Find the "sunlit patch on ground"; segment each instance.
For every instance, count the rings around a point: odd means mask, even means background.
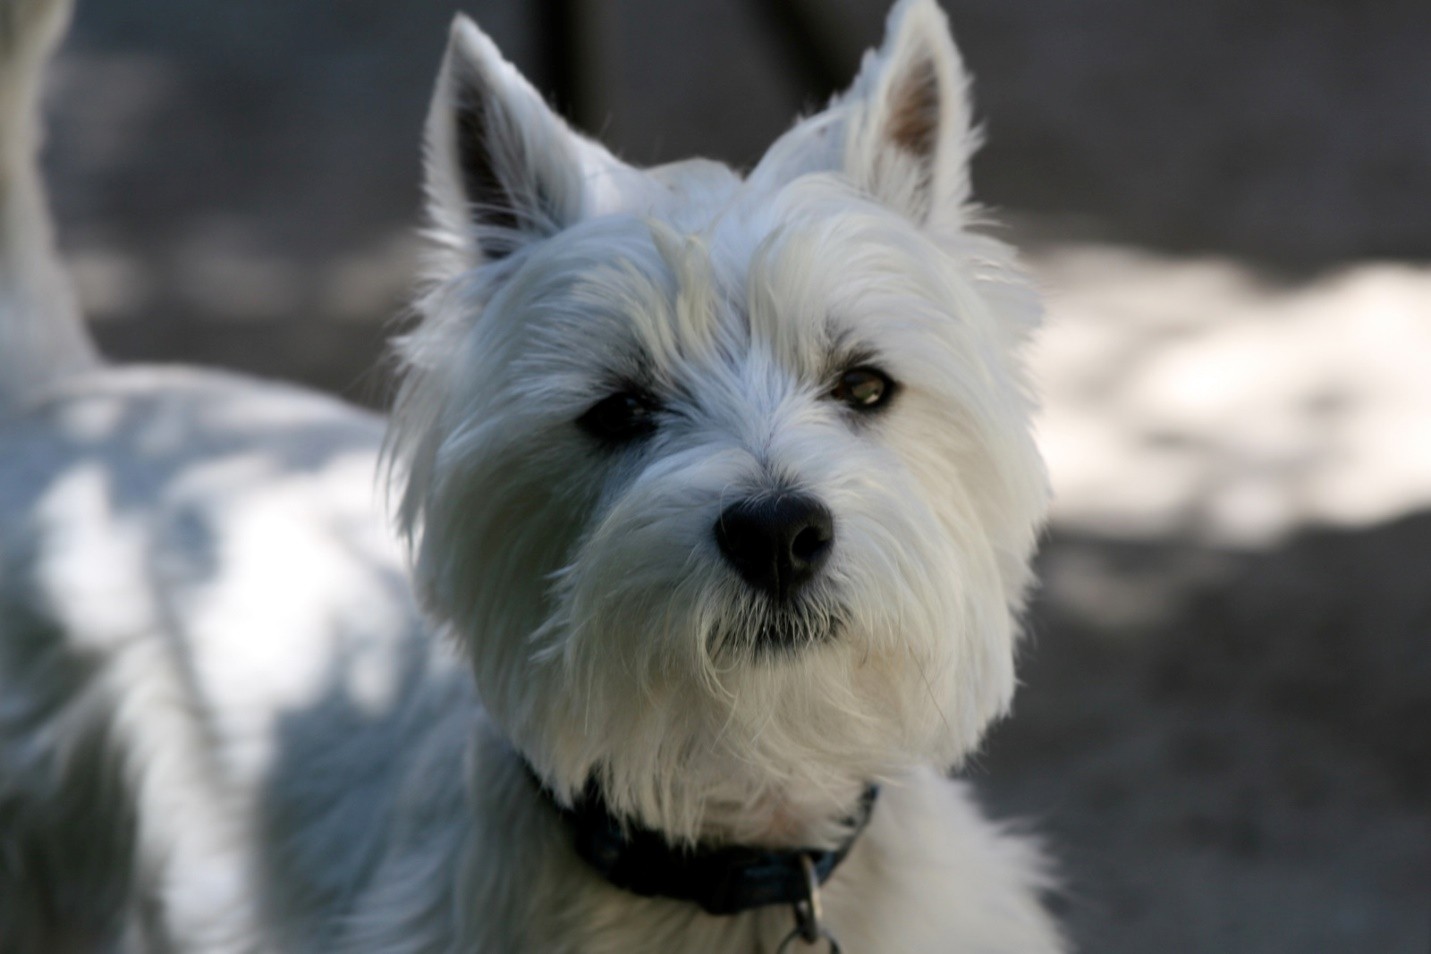
[[[1046,398],[1039,434],[1053,474],[1060,525],[1145,536],[1175,533],[1211,541],[1265,545],[1306,524],[1358,525],[1384,520],[1431,503],[1431,269],[1399,264],[1357,264],[1308,279],[1282,282],[1226,258],[1178,259],[1115,246],[1072,246],[1041,251],[1032,261],[1050,294],[1051,321],[1035,352],[1036,377]]]

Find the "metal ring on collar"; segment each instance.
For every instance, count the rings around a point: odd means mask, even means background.
[[[803,941],[805,945],[812,945],[822,939],[828,943],[830,954],[840,954],[840,947],[823,923],[823,912],[821,903],[819,879],[812,860],[808,855],[802,855],[800,861],[806,884],[806,897],[793,905],[796,924],[794,929],[786,936],[777,949],[776,954],[785,954],[797,938]]]

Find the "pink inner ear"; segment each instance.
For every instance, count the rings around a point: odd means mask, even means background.
[[[936,151],[941,108],[938,71],[933,61],[925,57],[900,77],[890,96],[890,112],[885,131],[894,145],[919,158],[930,158]]]

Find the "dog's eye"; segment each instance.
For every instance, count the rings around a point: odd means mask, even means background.
[[[830,393],[831,397],[858,411],[871,411],[884,405],[894,393],[895,383],[883,372],[874,367],[855,367],[843,372]]]
[[[613,444],[622,444],[647,436],[655,430],[658,404],[650,395],[639,391],[623,391],[608,396],[591,407],[577,421],[578,426],[601,441]]]

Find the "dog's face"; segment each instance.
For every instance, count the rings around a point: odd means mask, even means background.
[[[844,97],[784,135],[746,178],[707,161],[636,171],[568,130],[470,22],[456,23],[429,125],[429,193],[437,251],[418,329],[403,343],[404,378],[392,438],[405,483],[402,515],[417,544],[417,573],[429,606],[466,644],[485,707],[539,773],[566,796],[597,777],[610,804],[683,838],[726,825],[739,837],[810,839],[801,817],[827,817],[869,781],[913,763],[955,764],[1010,701],[1016,622],[1046,493],[1015,349],[1039,312],[1001,244],[966,232],[967,163],[972,146],[961,65],[933,0],[907,0],[892,13],[888,38]]]

